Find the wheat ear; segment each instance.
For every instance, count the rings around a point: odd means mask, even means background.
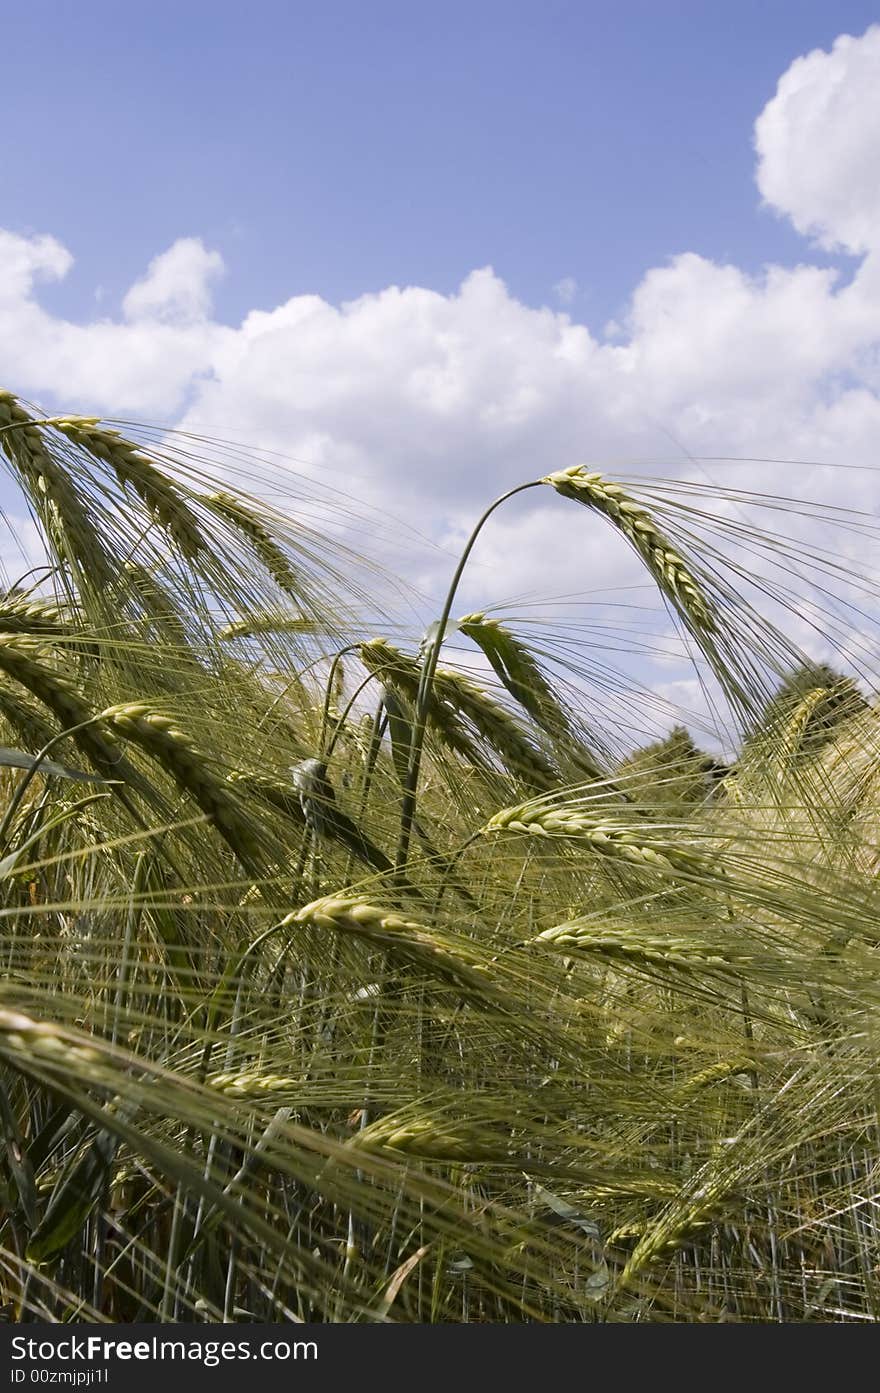
[[[266,570],[272,577],[281,590],[295,598],[302,594],[303,588],[291,563],[284,552],[271,536],[268,530],[251,509],[238,497],[224,492],[217,492],[202,499],[206,506],[244,537]]]
[[[112,570],[104,547],[86,508],[66,471],[47,451],[37,421],[24,411],[12,393],[4,390],[0,392],[0,446],[24,483],[33,506],[44,524],[50,540],[60,555],[76,562],[82,580],[90,582],[98,590],[112,581]]]
[[[638,503],[618,484],[605,480],[598,472],[590,472],[583,466],[575,466],[546,475],[540,482],[549,484],[561,494],[604,515],[625,535],[639,555],[663,592],[679,613],[696,632],[711,633],[717,627],[712,607],[698,580],[681,555],[671,544],[643,506]]]
[[[227,781],[246,798],[258,801],[280,813],[301,828],[305,828],[305,817],[299,796],[289,781],[276,778],[270,775],[239,771],[232,771],[227,777]]]
[[[125,439],[115,430],[100,426],[92,418],[71,417],[53,420],[52,425],[74,444],[110,466],[122,487],[130,487],[141,500],[148,512],[169,534],[184,556],[191,560],[206,548],[196,517],[181,495],[166,476],[133,444]]]
[[[205,1082],[208,1087],[227,1096],[243,1100],[264,1098],[267,1094],[288,1093],[301,1090],[303,1085],[302,1077],[264,1074],[252,1072],[231,1072],[209,1075]]]
[[[587,777],[602,778],[603,772],[593,756],[573,730],[571,722],[537,663],[524,645],[505,626],[480,611],[463,616],[458,622],[458,628],[482,650],[499,679],[513,698],[525,709],[538,726],[557,743]]]
[[[434,677],[434,693],[441,702],[450,706],[470,722],[485,742],[495,750],[512,773],[539,790],[548,791],[560,783],[560,774],[545,756],[522,732],[514,719],[473,682],[454,670],[437,667]]]
[[[318,628],[317,622],[302,617],[270,612],[243,617],[225,626],[220,633],[221,639],[230,640],[255,637],[268,634],[314,634]]]
[[[372,674],[400,700],[413,708],[417,701],[421,671],[415,660],[384,640],[376,638],[361,644],[359,653],[364,666]],[[428,724],[441,742],[473,764],[482,767],[485,763],[453,710],[443,703],[432,693],[428,705]]]
[[[570,957],[597,958],[624,963],[655,964],[665,968],[673,967],[689,971],[711,971],[738,976],[754,965],[754,954],[715,947],[686,935],[655,934],[641,928],[635,923],[622,928],[614,928],[584,917],[545,930],[530,942]]]
[[[81,727],[72,731],[72,738],[101,772],[117,779],[136,775],[125,762],[120,748],[108,736],[72,682],[60,675],[49,663],[44,649],[34,641],[17,634],[0,634],[0,669],[26,689],[52,712],[62,729]]]
[[[74,632],[74,627],[67,612],[51,602],[28,598],[12,591],[0,597],[0,631],[52,636],[64,636]]]
[[[483,691],[460,674],[450,669],[438,668],[434,672],[433,688],[427,706],[428,723],[443,742],[479,767],[485,767],[485,760],[481,758],[462,722],[466,720],[486,744],[490,746],[513,773],[538,789],[546,791],[560,783],[560,774],[538,748],[528,740],[512,717]],[[421,672],[417,662],[381,639],[374,639],[360,646],[360,654],[365,666],[399,697],[412,705],[416,703]]]
[[[57,1024],[37,1020],[20,1012],[0,1009],[0,1053],[18,1068],[26,1060],[27,1070],[57,1067],[67,1074],[71,1071],[80,1076],[91,1076],[102,1058],[98,1052],[77,1040]]]
[[[126,740],[134,742],[163,767],[182,791],[193,797],[224,839],[245,865],[261,864],[267,835],[252,819],[226,780],[212,772],[208,760],[171,716],[164,714],[148,703],[127,703],[108,708],[101,713],[101,719]]]
[[[491,975],[489,966],[479,951],[460,941],[450,944],[434,931],[419,923],[406,919],[384,907],[368,904],[354,898],[326,897],[310,904],[283,920],[283,926],[307,924],[363,939],[452,984],[480,1001],[504,999]]]
[[[401,1153],[439,1161],[486,1162],[510,1163],[515,1154],[515,1147],[509,1137],[494,1137],[487,1126],[469,1127],[462,1123],[456,1125],[456,1120],[428,1115],[412,1115],[405,1117],[393,1113],[379,1118],[368,1127],[355,1134],[348,1143],[349,1148],[360,1150],[388,1149]]]
[[[169,644],[180,653],[189,651],[190,643],[183,618],[168,592],[146,568],[135,562],[127,561],[123,569],[123,576],[142,616],[164,642]]]
[[[17,737],[31,753],[39,751],[59,734],[58,729],[45,720],[35,706],[12,691],[4,683],[0,683],[0,715],[15,732]]]
[[[662,841],[654,841],[644,833],[577,807],[556,806],[537,801],[499,810],[481,830],[486,835],[506,832],[523,833],[544,839],[568,838],[609,859],[640,868],[669,873],[698,874],[706,869],[704,858],[688,849]]]

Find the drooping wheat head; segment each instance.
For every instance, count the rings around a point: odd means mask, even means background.
[[[266,833],[243,805],[226,779],[215,773],[207,756],[195,746],[173,717],[162,712],[149,703],[125,703],[107,708],[101,714],[101,720],[123,738],[136,744],[163,767],[182,791],[192,796],[230,847],[248,868],[262,865],[268,840]]]
[[[553,472],[542,479],[563,495],[604,515],[623,533],[640,556],[662,591],[691,629],[698,633],[712,633],[717,625],[711,604],[693,570],[660,530],[648,511],[633,499],[620,485],[604,479],[601,474],[579,465]]]
[[[203,499],[204,504],[243,537],[249,544],[253,552],[280,589],[295,599],[302,597],[303,585],[294,566],[252,509],[240,498],[222,491],[210,494]]]
[[[434,679],[434,693],[440,703],[449,706],[468,721],[486,744],[499,755],[512,774],[536,789],[545,791],[557,786],[562,781],[558,769],[524,733],[514,718],[485,692],[469,679],[452,669],[437,667]]]
[[[381,638],[374,638],[360,645],[359,654],[365,667],[372,674],[406,706],[408,716],[416,704],[421,674],[419,664],[412,658]],[[484,764],[479,753],[455,711],[432,694],[428,709],[428,724],[440,742],[476,766]]]
[[[74,619],[66,609],[52,602],[22,595],[13,590],[0,597],[0,631],[11,633],[16,632],[33,635],[68,636],[76,630]]]
[[[126,777],[127,765],[120,748],[110,737],[104,724],[83,698],[71,679],[61,674],[52,663],[50,653],[36,641],[17,634],[0,634],[0,670],[24,687],[53,713],[62,730],[78,727],[72,734],[74,741],[89,757],[101,773],[113,778]]]
[[[278,613],[251,614],[228,624],[220,632],[220,637],[226,641],[276,634],[314,634],[318,627],[315,621],[303,617]]]
[[[428,974],[453,984],[459,991],[481,1002],[504,999],[494,983],[487,956],[465,941],[450,941],[438,931],[377,905],[365,903],[355,898],[330,896],[313,902],[288,916],[283,922],[284,926],[307,924],[364,940],[421,969]]]
[[[74,562],[79,586],[92,586],[98,593],[112,581],[113,569],[104,544],[80,495],[64,467],[46,448],[39,423],[24,410],[12,393],[4,390],[0,392],[0,453],[6,457],[17,473],[29,500],[45,527],[47,536],[62,560]]]
[[[560,783],[560,773],[539,748],[527,737],[513,717],[466,677],[451,669],[436,668],[428,708],[428,723],[443,742],[473,764],[484,767],[486,762],[475,746],[475,737],[489,748],[515,776],[537,789],[546,790]],[[415,707],[421,674],[419,663],[378,637],[360,646],[360,654],[365,666],[388,688],[411,707]]]
[[[666,840],[648,823],[643,828],[616,821],[607,814],[582,807],[536,801],[499,810],[481,829],[485,835],[516,833],[547,840],[563,838],[579,843],[602,856],[643,869],[655,870],[667,874],[700,874],[706,871],[706,856],[672,839]]]
[[[480,611],[463,616],[458,622],[458,628],[482,650],[499,679],[510,694],[587,777],[602,778],[602,770],[597,760],[574,729],[570,718],[528,648],[505,626]]]
[[[129,487],[138,496],[150,515],[164,528],[186,558],[190,561],[206,548],[196,517],[187,503],[180,488],[152,463],[142,450],[123,438],[116,430],[100,425],[91,418],[71,417],[53,420],[53,426],[74,444],[111,467],[122,487]]]

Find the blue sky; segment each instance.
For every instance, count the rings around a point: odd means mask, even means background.
[[[30,3],[4,14],[5,65],[0,94],[9,151],[0,188],[0,382],[39,405],[177,427],[278,452],[273,490],[283,492],[292,472],[418,528],[436,547],[395,549],[391,558],[422,591],[436,595],[472,521],[491,497],[531,477],[579,463],[647,483],[662,475],[880,511],[880,28],[874,7],[851,0],[752,3],[332,4]],[[586,595],[645,584],[644,574],[610,528],[591,528],[542,490],[523,495],[493,518],[468,569],[467,607],[504,606],[512,597]],[[698,700],[691,677],[661,665],[649,680],[676,700]],[[828,540],[825,530],[789,514],[806,553]],[[1,495],[25,553],[36,544],[7,489]],[[862,566],[860,547],[843,536],[835,556]],[[795,637],[814,642],[807,615]]]
[[[270,308],[292,293],[315,292],[336,303],[393,284],[417,284],[448,293],[474,268],[490,264],[526,304],[553,303],[552,285],[570,276],[578,282],[574,308],[594,329],[618,314],[645,268],[686,249],[754,271],[766,260],[797,261],[804,247],[788,223],[759,208],[749,128],[791,60],[845,32],[860,34],[877,15],[876,3],[740,0],[734,5],[647,0],[612,3],[378,3],[155,2],[148,5],[32,0],[4,12],[6,62],[0,96],[10,151],[0,191],[0,225],[18,232],[50,231],[74,252],[76,269],[42,296],[44,304],[72,317],[94,313],[96,289],[112,306],[157,251],[182,236],[199,236],[223,254],[230,272],[215,294],[218,318],[232,324],[252,307]]]

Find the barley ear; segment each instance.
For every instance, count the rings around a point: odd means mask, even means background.
[[[481,829],[484,835],[518,833],[542,839],[569,839],[610,860],[636,868],[670,874],[700,875],[707,872],[706,858],[680,842],[662,839],[652,832],[650,823],[643,828],[610,819],[606,815],[578,806],[555,805],[541,800],[501,809]]]
[[[3,390],[0,394],[0,454],[5,455],[18,476],[55,552],[64,561],[73,562],[78,585],[88,585],[99,593],[112,582],[113,569],[105,547],[88,511],[68,472],[46,447],[38,421],[29,415],[10,392]]]
[[[13,590],[0,597],[0,630],[7,632],[19,632],[25,634],[55,636],[65,636],[75,632],[75,626],[69,613],[57,605],[48,601],[30,598],[19,594]]]
[[[140,499],[151,516],[166,530],[185,557],[191,560],[206,548],[197,519],[178,489],[138,448],[114,430],[97,424],[90,418],[69,417],[53,420],[52,425],[74,444],[112,468],[121,486],[130,487]]]
[[[491,974],[490,964],[476,947],[465,941],[449,939],[434,929],[408,919],[384,907],[369,904],[354,898],[332,896],[315,901],[283,920],[283,926],[310,924],[372,943],[428,973],[452,984],[470,999],[482,1002],[489,1000],[505,1001]]]
[[[223,492],[217,492],[207,496],[202,500],[208,508],[243,537],[253,552],[281,590],[295,598],[302,594],[303,587],[295,569],[284,552],[255,513],[245,502],[234,495]]]
[[[125,740],[135,743],[166,770],[181,790],[192,797],[246,867],[258,867],[263,863],[267,834],[252,818],[227,781],[214,772],[208,759],[194,744],[173,718],[148,703],[126,703],[108,708],[101,713],[101,720]]]
[[[692,570],[656,524],[647,510],[638,503],[618,484],[605,480],[598,472],[590,472],[583,466],[575,466],[544,476],[540,482],[549,484],[561,494],[604,515],[622,532],[639,555],[661,590],[693,631],[710,634],[716,627],[716,620],[709,600]]]
[[[480,612],[475,612],[462,617],[458,622],[459,629],[481,649],[504,687],[587,778],[603,778],[603,772],[596,759],[575,731],[572,722],[537,663],[528,650],[506,626]]]

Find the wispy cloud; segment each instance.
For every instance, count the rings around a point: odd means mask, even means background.
[[[554,284],[553,289],[554,294],[558,302],[564,306],[570,306],[575,301],[578,291],[578,284],[575,278],[567,276],[561,279]]]

